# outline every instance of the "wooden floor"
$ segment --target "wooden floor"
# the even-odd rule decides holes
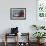
[[[30,46],[37,46],[37,43],[32,43],[34,42],[30,43]],[[15,46],[15,43],[8,43],[8,45],[6,46]],[[4,45],[3,41],[2,44],[0,41],[0,46],[4,46]],[[45,44],[40,46],[46,46],[46,43],[43,43]],[[25,45],[24,44],[24,46],[25,46]]]

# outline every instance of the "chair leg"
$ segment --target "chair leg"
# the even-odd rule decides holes
[[[4,45],[5,43],[5,46],[7,46],[7,42],[5,41]]]
[[[5,46],[7,46],[7,34],[5,34],[5,40],[4,43],[5,41]]]

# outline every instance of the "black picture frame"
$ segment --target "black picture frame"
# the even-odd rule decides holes
[[[10,8],[10,19],[13,20],[25,20],[26,18],[26,8]]]

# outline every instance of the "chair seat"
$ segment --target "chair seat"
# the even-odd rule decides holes
[[[17,33],[13,34],[9,33],[5,34],[8,36],[17,36]]]

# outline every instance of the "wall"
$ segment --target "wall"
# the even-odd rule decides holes
[[[0,0],[0,34],[2,34],[6,32],[10,32],[10,30],[6,30],[12,27],[17,27],[15,26],[19,27],[19,32],[29,32],[30,34],[30,36],[32,36],[32,32],[33,32],[31,28],[32,23],[33,24],[36,24],[36,0]],[[26,8],[26,20],[10,20],[10,8]]]

